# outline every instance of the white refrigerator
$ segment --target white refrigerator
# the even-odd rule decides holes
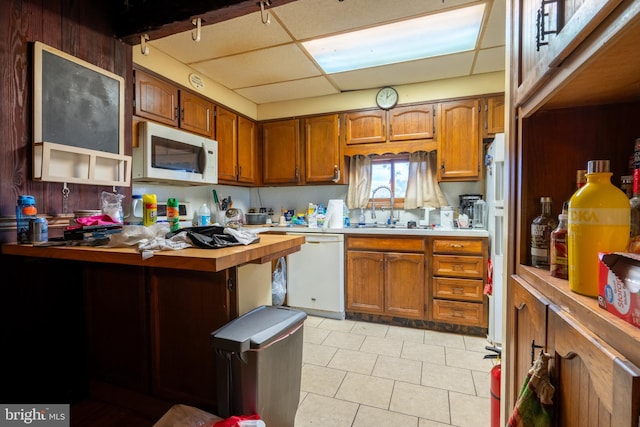
[[[498,346],[502,344],[503,315],[502,311],[505,281],[504,272],[504,232],[505,222],[504,211],[505,203],[504,199],[506,183],[505,158],[505,143],[504,134],[496,134],[494,139],[487,149],[485,160],[486,174],[485,181],[486,185],[485,194],[488,212],[487,227],[489,234],[489,257],[491,265],[489,272],[489,279],[492,283],[492,289],[489,298],[489,317],[488,340]]]

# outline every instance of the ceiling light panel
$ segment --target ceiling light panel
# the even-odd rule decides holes
[[[328,74],[444,55],[471,50],[476,46],[485,8],[485,3],[472,6],[352,32],[304,42],[303,46],[322,68]]]

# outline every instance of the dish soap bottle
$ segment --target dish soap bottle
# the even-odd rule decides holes
[[[625,193],[611,183],[611,176],[609,160],[594,160],[588,162],[587,176],[587,183],[572,195],[568,207],[568,239],[569,271],[569,287],[574,292],[595,298],[598,294],[599,260],[598,256],[600,252],[610,252],[627,251],[630,233],[630,203]]]

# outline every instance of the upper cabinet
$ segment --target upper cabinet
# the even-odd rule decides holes
[[[213,139],[213,103],[205,98],[193,94],[187,91],[181,90],[169,83],[139,70],[135,70],[135,106],[134,111],[135,115],[172,126],[175,126]]]
[[[482,99],[482,120],[481,118],[482,126],[483,138],[492,138],[497,133],[504,133],[505,109],[504,95],[499,96],[493,96]]]
[[[263,184],[279,184],[296,185],[301,183],[300,158],[300,131],[298,118],[285,120],[262,123],[263,174]]]
[[[257,130],[256,123],[222,107],[216,105],[215,118],[215,138],[218,142],[218,178],[220,182],[231,184],[241,183],[253,185],[259,183],[259,170],[257,164],[258,157]]]
[[[305,182],[309,184],[316,183],[345,183],[344,164],[344,160],[340,153],[339,134],[339,118],[338,114],[320,116],[305,118],[304,123]]]
[[[389,110],[388,114],[389,122],[389,141],[426,140],[430,140],[435,137],[436,129],[434,118],[435,118],[435,105],[431,104],[425,105],[400,107]]]
[[[439,181],[466,181],[479,180],[481,176],[480,154],[481,150],[479,120],[479,99],[465,99],[456,101],[441,103],[438,110],[439,122],[439,131],[437,157],[438,177]]]
[[[348,178],[345,172],[345,161],[341,151],[339,135],[339,114],[334,114],[309,117],[303,119],[293,119],[263,123],[262,127],[263,171],[263,184],[272,184],[295,185],[300,184],[345,184]],[[303,143],[299,142],[301,135]],[[299,127],[302,122],[303,128]]]
[[[386,118],[386,110],[371,110],[369,111],[346,113],[344,117],[345,125],[345,143],[347,146],[357,144],[382,143],[387,142]]]
[[[435,104],[422,104],[417,105],[397,107],[388,111],[379,109],[348,113],[344,113],[344,154],[349,156],[359,154],[363,155],[408,152],[422,149],[428,151],[435,149],[436,145],[434,139],[436,135],[435,114]]]
[[[583,0],[565,1],[517,0],[513,11],[515,16],[521,16],[520,27],[514,29],[519,38],[520,53],[518,57],[519,61],[518,85],[515,98],[521,100],[542,84],[578,46],[623,0]]]

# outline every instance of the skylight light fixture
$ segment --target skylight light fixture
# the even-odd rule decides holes
[[[412,19],[308,41],[301,43],[325,72],[329,74],[421,59],[466,51],[474,49],[477,42],[485,7],[484,3]]]

